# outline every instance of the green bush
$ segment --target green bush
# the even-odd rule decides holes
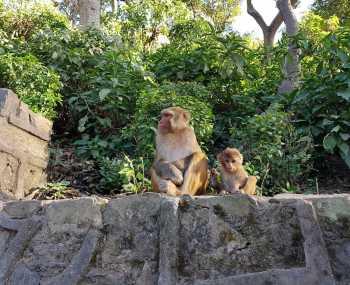
[[[262,114],[253,116],[237,129],[232,129],[232,142],[234,146],[238,146],[242,151],[251,171],[256,173],[260,176],[259,184],[264,195],[272,195],[281,192],[285,190],[290,191],[296,190],[297,182],[312,169],[312,162],[310,161],[312,148],[312,138],[297,133],[291,122],[289,114],[279,110],[280,106],[274,105]]]
[[[59,30],[67,28],[69,25],[67,18],[57,11],[51,6],[47,5],[40,5],[36,4],[28,8],[14,9],[8,9],[0,10],[0,29],[6,32],[9,36],[21,38],[28,39],[34,34],[42,30]]]
[[[73,122],[78,122],[77,128],[81,136],[75,143],[79,154],[85,157],[92,157],[95,159],[105,156],[116,151],[116,149],[126,151],[121,146],[121,139],[116,134],[116,130],[120,129],[129,123],[135,110],[136,99],[138,94],[144,87],[148,85],[147,75],[141,66],[127,57],[121,50],[110,50],[90,60],[95,63],[93,68],[88,69],[85,75],[86,77],[87,91],[72,95],[67,101],[73,118]]]
[[[136,104],[136,110],[135,117],[129,129],[124,131],[124,137],[134,140],[137,153],[145,157],[153,157],[154,151],[154,140],[155,130],[160,113],[162,109],[172,106],[182,107],[192,113],[192,117],[191,121],[200,144],[204,147],[206,143],[210,140],[213,129],[213,113],[209,104],[201,100],[202,96],[206,96],[205,88],[196,84],[184,83],[177,84],[173,83],[166,83],[157,88],[149,88],[143,91],[138,98]],[[191,93],[195,90],[200,93]]]
[[[350,168],[350,59],[350,29],[345,29],[341,28],[335,32],[330,34],[317,43],[309,44],[308,40],[301,41],[300,44],[304,51],[302,60],[305,73],[302,87],[290,96],[290,103],[292,111],[295,113],[298,119],[296,126],[301,130],[311,133],[313,136],[316,144],[323,145],[325,151],[332,153],[338,153]]]
[[[171,43],[158,50],[148,58],[150,67],[159,81],[196,81],[206,85],[212,84],[212,81],[221,81],[213,89],[214,92],[222,91],[217,87],[220,85],[226,89],[230,86],[231,90],[235,86],[238,91],[239,81],[243,77],[245,64],[244,55],[247,48],[246,41],[239,36],[234,34],[230,34],[225,36],[217,34],[209,24],[195,21],[192,21],[177,25],[171,30]]]
[[[39,32],[32,37],[30,43],[30,50],[36,55],[47,65],[51,67],[59,73],[64,84],[62,92],[64,99],[64,107],[60,115],[63,122],[60,132],[70,133],[76,137],[75,143],[79,155],[85,158],[101,159],[102,157],[109,156],[117,150],[124,150],[119,134],[119,130],[131,121],[131,118],[135,111],[135,105],[137,94],[152,81],[151,76],[144,70],[143,65],[134,51],[126,48],[117,38],[95,29],[89,29],[82,31],[77,29],[67,30],[59,32]]]
[[[0,86],[11,89],[19,96],[22,101],[28,104],[33,111],[41,113],[47,118],[52,119],[56,117],[56,106],[62,102],[62,97],[59,92],[61,87],[62,87],[59,76],[52,70],[47,68],[40,63],[37,58],[31,55],[23,56],[16,56],[9,54],[0,55]]]

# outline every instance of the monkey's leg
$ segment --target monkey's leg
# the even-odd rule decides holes
[[[187,194],[191,195],[202,194],[204,193],[208,184],[208,161],[205,155],[202,152],[192,153],[192,158],[184,172],[184,181],[181,187],[181,194]]]
[[[243,190],[243,192],[249,195],[255,195],[256,193],[256,186],[257,180],[256,176],[248,176],[247,181],[245,185],[242,190]]]
[[[181,195],[181,192],[175,184],[168,180],[163,179],[158,176],[155,171],[154,168],[151,168],[150,173],[151,171],[151,176],[152,188],[154,192],[165,193],[172,196],[177,196]]]
[[[181,185],[183,182],[183,175],[182,171],[175,166],[175,164],[166,161],[160,160],[153,164],[153,167],[158,177],[160,177],[163,179],[172,181],[175,185]]]

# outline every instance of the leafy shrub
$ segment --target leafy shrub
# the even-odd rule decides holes
[[[86,71],[94,67],[96,63],[95,56],[101,55],[104,51],[118,47],[120,43],[118,39],[110,36],[101,31],[91,28],[83,31],[78,29],[66,29],[59,31],[41,31],[35,34],[30,40],[29,45],[31,53],[35,55],[46,65],[51,67],[59,73],[65,86],[63,91],[66,98],[81,91],[86,89],[87,85],[86,80],[88,79],[85,75]]]
[[[245,40],[234,34],[223,36],[216,34],[214,30],[207,24],[187,23],[185,23],[175,26],[171,32],[171,36],[174,40],[170,44],[165,46],[149,57],[151,69],[160,81],[166,80],[175,81],[190,81],[194,80],[207,85],[215,78],[220,78],[222,82],[229,82],[232,80],[239,80],[243,74],[243,69],[245,62],[243,56],[244,52],[247,48]],[[182,41],[176,39],[184,39]]]
[[[79,154],[87,157],[100,158],[116,151],[116,149],[120,149],[121,141],[115,130],[120,129],[130,122],[132,114],[134,113],[136,100],[137,96],[141,89],[148,85],[147,75],[141,66],[131,60],[119,50],[110,50],[90,60],[95,62],[94,68],[87,70],[86,75],[86,82],[89,89],[90,90],[73,95],[67,100],[73,117],[75,122],[79,122],[77,127],[82,137],[75,142]]]
[[[52,70],[47,68],[40,63],[37,58],[31,55],[23,56],[16,56],[9,54],[0,55],[0,86],[12,89],[21,99],[31,107],[34,112],[39,112],[49,119],[55,118],[57,105],[62,102],[62,97],[59,91],[62,85],[61,84],[59,76]]]
[[[350,78],[350,29],[339,29],[337,32],[330,34],[322,39],[318,44],[308,45],[305,41],[301,43],[301,47],[305,48],[303,61],[305,73],[302,88],[290,96],[291,108],[298,118],[297,125],[298,128],[312,134],[316,143],[322,145],[326,151],[333,153],[339,153],[350,168]]]
[[[145,171],[145,164],[143,158],[141,157],[137,159],[131,159],[126,155],[121,159],[111,159],[107,157],[101,160],[99,164],[100,168],[99,172],[102,178],[99,185],[100,190],[106,193],[117,192],[131,192],[136,193],[146,191],[150,188],[150,180],[146,178]]]
[[[166,83],[157,88],[149,88],[142,92],[138,98],[136,104],[136,111],[134,119],[129,130],[124,130],[124,136],[128,138],[134,138],[137,153],[147,157],[153,156],[154,148],[154,132],[159,116],[161,110],[171,106],[179,106],[191,112],[192,116],[191,121],[197,136],[199,142],[203,147],[210,139],[213,128],[213,114],[210,105],[199,98],[207,94],[204,87],[200,88],[198,84],[182,83],[178,84],[170,83]],[[192,93],[195,90],[200,93]]]
[[[46,5],[39,5],[37,4],[24,9],[21,6],[21,9],[4,9],[2,12],[0,9],[0,30],[2,30],[12,37],[16,37],[20,38],[29,39],[32,35],[41,30],[60,30],[68,27],[69,25],[68,20],[61,14],[55,10],[52,6]]]
[[[266,195],[272,195],[280,192],[284,189],[290,190],[294,188],[298,180],[310,170],[312,166],[310,162],[312,146],[312,141],[310,137],[298,134],[291,123],[289,114],[279,110],[280,106],[272,106],[266,112],[252,117],[238,129],[232,129],[232,144],[242,149],[245,159],[249,164],[250,171],[258,173],[260,180],[258,184],[261,184],[262,193]]]
[[[133,114],[137,95],[140,89],[149,84],[150,76],[144,69],[142,63],[134,53],[121,44],[118,38],[109,35],[102,31],[90,29],[84,31],[68,29],[60,32],[55,31],[46,33],[41,32],[32,36],[30,49],[35,54],[46,64],[50,66],[60,74],[64,85],[62,92],[64,96],[64,107],[60,115],[60,132],[69,132],[77,138],[75,144],[79,155],[85,158],[93,158],[98,160],[115,152],[121,144],[117,131],[129,123]]]

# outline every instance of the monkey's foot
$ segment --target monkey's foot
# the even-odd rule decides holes
[[[169,195],[173,196],[177,196],[179,191],[175,184],[168,180],[160,180],[159,183],[159,191],[162,193],[167,193]]]
[[[231,190],[227,193],[234,195],[237,194],[241,194],[243,193],[239,190]]]

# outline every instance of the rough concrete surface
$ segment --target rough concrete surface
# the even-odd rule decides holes
[[[50,139],[52,123],[43,117],[30,111],[27,105],[20,101],[16,95],[11,90],[5,89],[0,89],[0,185],[0,197],[23,198],[32,187],[36,187],[45,184],[46,180],[45,170],[48,162],[48,143]]]
[[[109,200],[94,198],[82,198],[74,200],[48,201],[14,201],[0,202],[0,285],[56,284],[71,285],[151,285],[200,284],[289,285],[303,284],[307,285],[350,284],[350,195],[313,196],[291,195],[279,195],[272,198],[260,198],[243,195],[189,197],[173,198],[152,192]]]

